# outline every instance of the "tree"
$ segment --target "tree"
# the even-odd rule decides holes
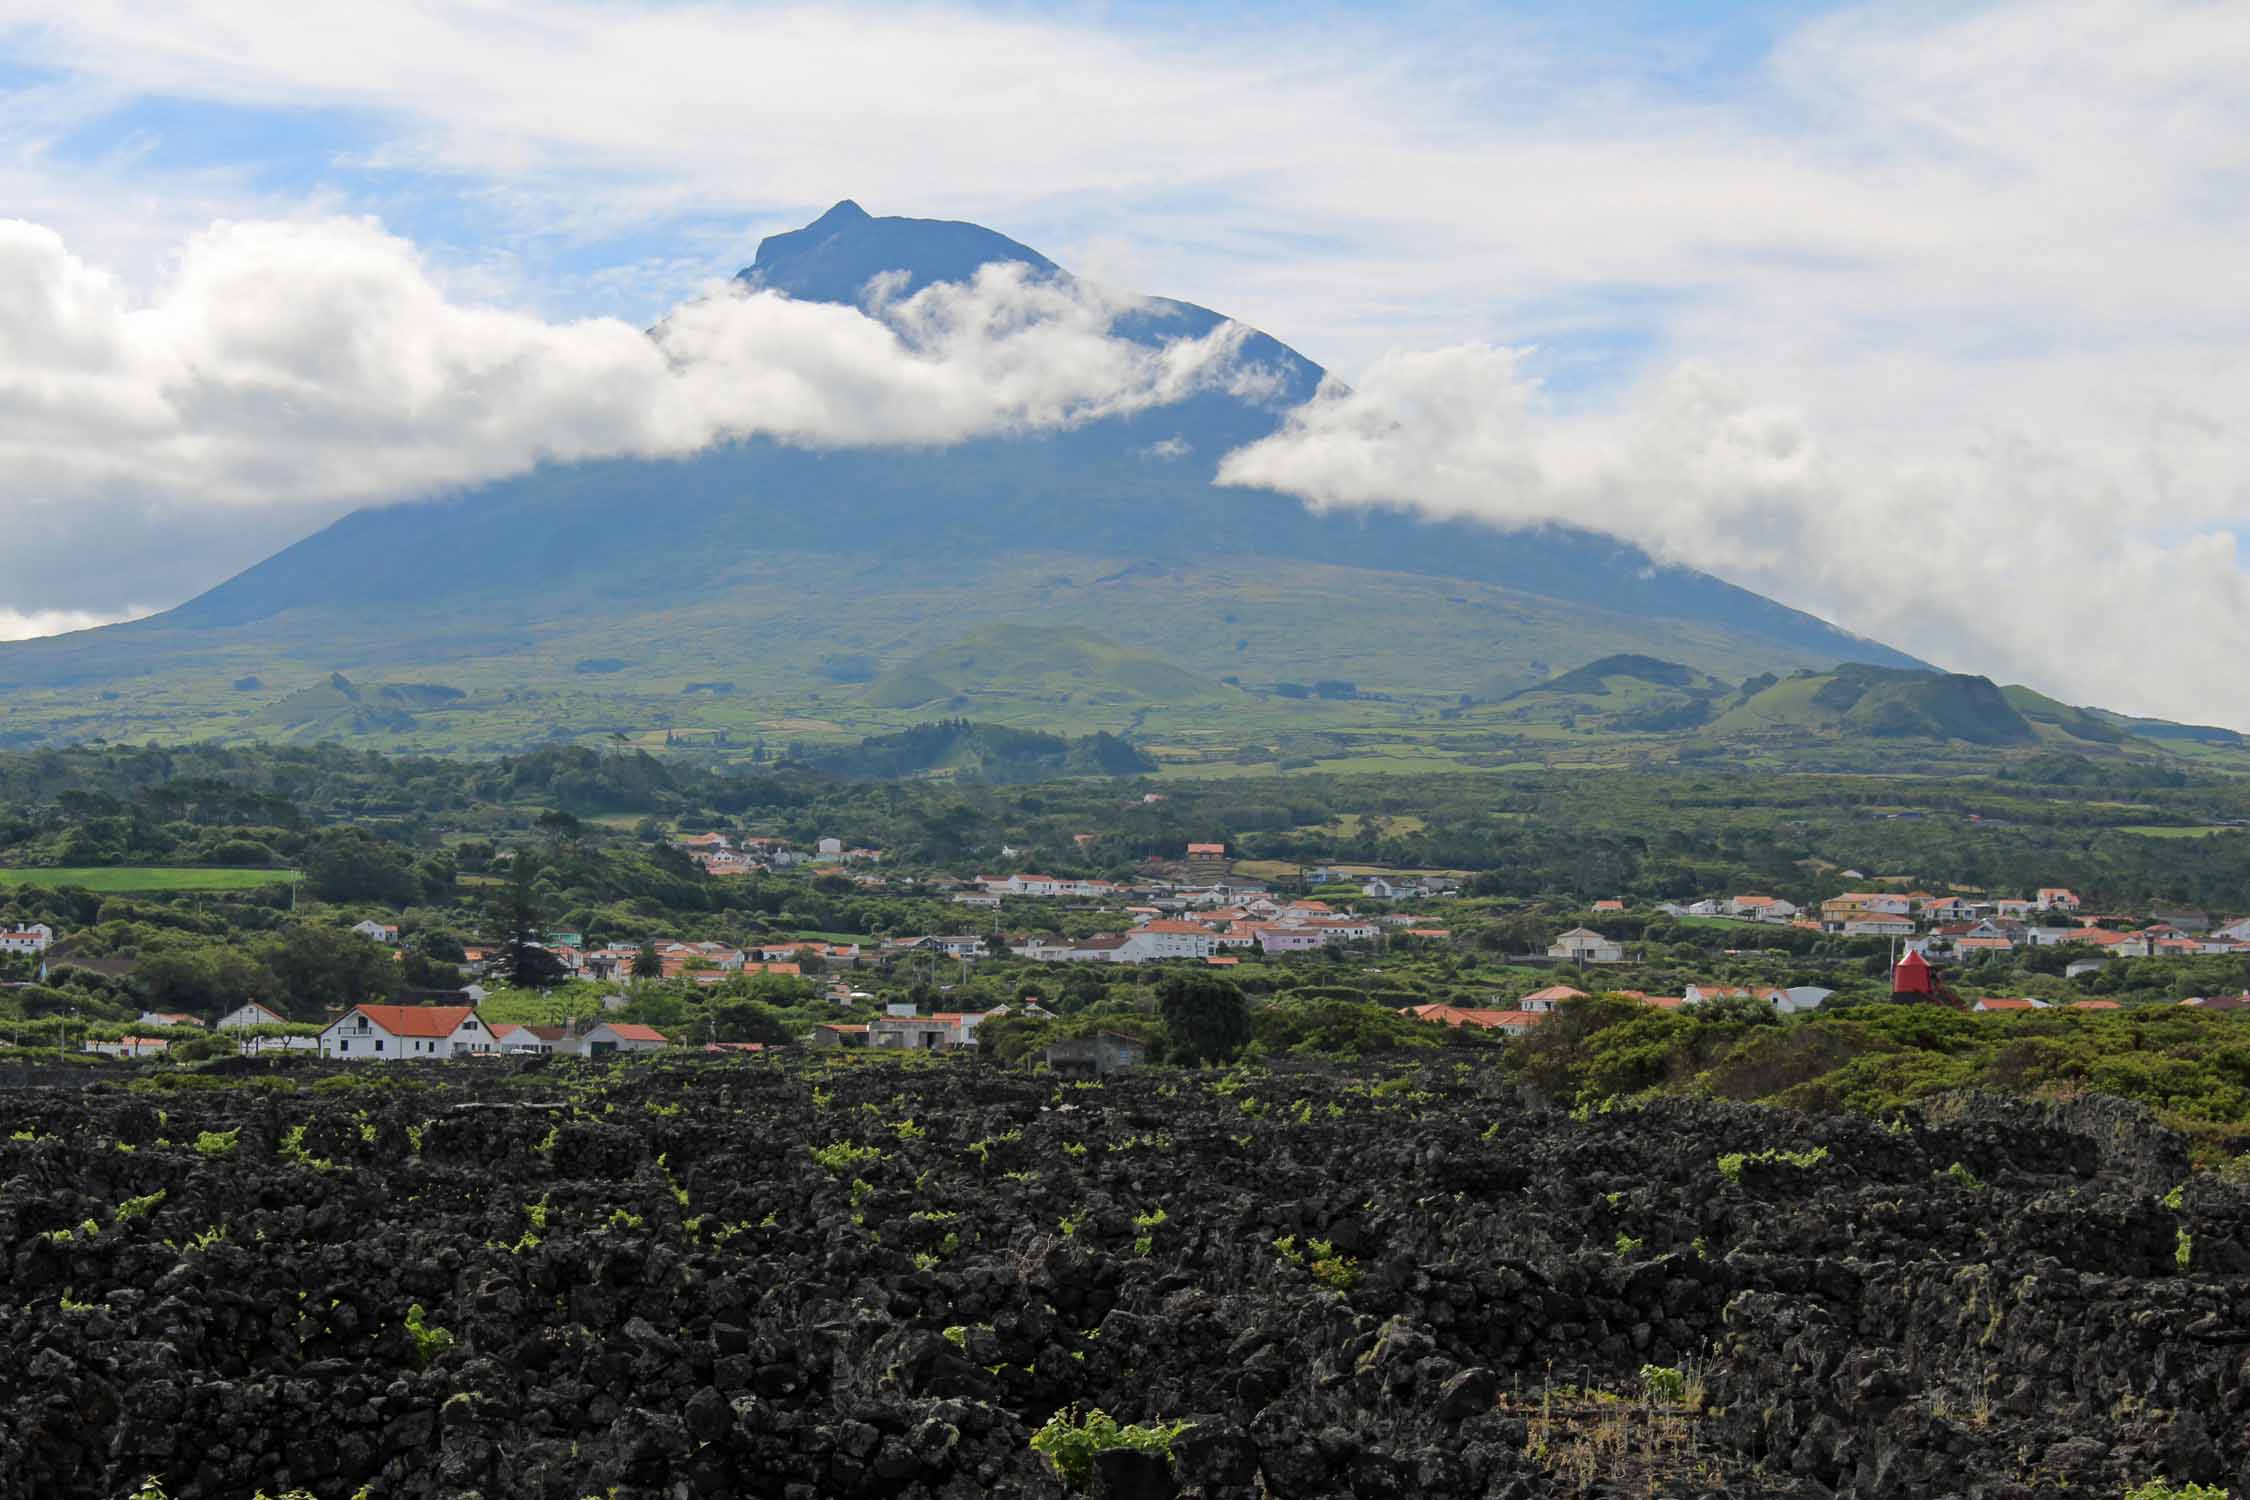
[[[663,977],[662,961],[652,940],[644,940],[637,950],[631,964],[631,976],[635,979],[659,979]]]
[[[399,969],[389,952],[363,936],[350,930],[309,923],[297,923],[277,938],[268,939],[256,955],[278,980],[294,1013],[317,1015],[322,1007],[352,1005],[386,998],[395,992],[400,980]]]
[[[182,1011],[212,1017],[250,1000],[271,996],[279,985],[276,976],[242,949],[213,945],[205,947],[170,949],[142,958],[132,979],[153,1009]]]
[[[715,1040],[762,1043],[769,1046],[785,1045],[792,1040],[789,1028],[770,1006],[753,999],[729,999],[712,1006],[707,1013],[710,1038]]]
[[[501,888],[490,913],[495,932],[496,970],[516,989],[542,990],[565,975],[560,959],[543,947],[544,904],[535,886],[540,868],[528,853],[519,851],[513,859],[509,881]]]
[[[1171,1038],[1175,1054],[1183,1063],[1229,1062],[1252,1037],[1248,1003],[1238,985],[1209,974],[1178,973],[1168,976],[1159,991],[1159,1011]]]
[[[372,902],[401,907],[421,899],[424,884],[410,851],[378,839],[360,829],[347,827],[334,830],[322,838],[306,859],[306,885],[321,900],[336,902]]]

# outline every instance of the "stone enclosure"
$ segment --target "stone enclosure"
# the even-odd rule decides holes
[[[953,1060],[844,1057],[821,1061],[397,1070],[310,1085],[284,1077],[202,1077],[178,1086],[0,1090],[0,1500],[125,1496],[152,1475],[170,1497],[331,1496],[949,1497],[1068,1494],[1031,1437],[1072,1406],[1170,1435],[1099,1455],[1073,1482],[1107,1496],[2110,1496],[2155,1478],[2250,1490],[2244,1371],[2250,1352],[2250,1199],[2189,1167],[2180,1143],[2131,1106],[1951,1098],[1893,1122],[1672,1102],[1573,1117],[1451,1060],[1414,1071],[1157,1073],[1072,1083]]]

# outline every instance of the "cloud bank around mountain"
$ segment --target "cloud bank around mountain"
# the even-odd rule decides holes
[[[1530,372],[1531,352],[1483,345],[1383,357],[1352,388],[1332,380],[1273,436],[1223,458],[1219,482],[1295,494],[1316,507],[1386,506],[1513,527],[1576,525],[1637,542],[1661,560],[1709,571],[1944,664],[2037,685],[2067,682],[2106,702],[2250,726],[2250,685],[2212,667],[2224,643],[2250,639],[2250,579],[2230,525],[2245,515],[2230,433],[2205,429],[2200,446],[2174,439],[2169,483],[2150,484],[2148,451],[2086,428],[2078,446],[2056,438],[1968,441],[1953,449],[1890,451],[1827,435],[1800,405],[1750,393],[1709,365],[1682,363],[1602,408],[1559,411]]]
[[[1233,324],[1152,347],[1112,334],[1112,324],[1139,305],[1082,282],[1032,279],[1021,265],[986,265],[971,283],[933,285],[904,300],[873,294],[862,309],[810,302],[722,283],[671,310],[652,332],[609,318],[560,323],[449,298],[408,243],[363,220],[223,224],[193,238],[155,300],[133,306],[114,278],[72,254],[55,233],[20,221],[0,225],[0,462],[12,494],[47,500],[174,492],[210,506],[403,500],[556,462],[611,456],[672,457],[751,436],[816,447],[948,445],[988,434],[1062,429],[1258,379],[1238,358],[1246,331]]]
[[[448,309],[540,318],[515,347],[567,343],[591,380],[647,391],[607,313],[634,327],[847,193],[877,209],[986,222],[1109,282],[1184,297],[1267,329],[1348,378],[1362,401],[1317,412],[1227,472],[1332,504],[1377,501],[1596,525],[1937,661],[2132,710],[2250,723],[2227,661],[2245,627],[2240,548],[2250,543],[2250,208],[2240,144],[2250,137],[2250,11],[2202,0],[2018,0],[1799,7],[1397,6],[1360,12],[1033,10],[968,3],[542,2],[399,0],[302,24],[282,0],[0,0],[0,199],[138,289],[131,308],[163,305],[183,271],[173,247],[218,218],[301,221],[370,213],[421,248],[420,273]],[[385,483],[444,483],[578,444],[686,442],[713,420],[694,400],[605,397],[584,429],[551,436],[542,392],[481,332],[452,428],[461,456],[356,438],[329,468],[285,438],[267,456],[173,441],[178,476],[221,468],[238,482],[221,528],[185,489],[65,498],[0,482],[0,512],[29,542],[0,561],[0,604],[99,611],[193,594],[312,526]],[[830,432],[848,416],[775,375],[780,426]],[[1008,422],[1100,403],[1066,381],[1060,407],[1020,399]],[[286,385],[232,388],[278,420],[296,398]],[[145,476],[153,442],[137,428],[116,446]],[[70,569],[96,538],[104,567]],[[1378,438],[1394,422],[1429,446]]]

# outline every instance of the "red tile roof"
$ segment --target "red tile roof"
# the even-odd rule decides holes
[[[352,1009],[395,1037],[448,1038],[465,1020],[475,1016],[475,1008],[468,1006],[413,1006],[361,1004]]]
[[[651,1026],[635,1023],[612,1022],[607,1024],[610,1030],[619,1040],[663,1043],[668,1040],[662,1032]]]

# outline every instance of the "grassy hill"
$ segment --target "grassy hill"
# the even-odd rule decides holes
[[[1721,700],[1736,691],[1733,685],[1680,663],[1630,653],[1608,656],[1505,695],[1500,702],[1505,717],[1520,722],[1550,723],[1622,733],[1656,733],[1692,730],[1711,720]]]
[[[2070,706],[2024,686],[2011,685],[2001,688],[2002,695],[2034,728],[2042,737],[2066,744],[2070,742],[2101,745],[2121,745],[2127,740],[2127,731],[2097,712]]]
[[[1709,733],[1720,736],[1796,731],[1872,740],[1915,739],[1950,740],[1986,747],[2033,746],[2039,738],[2031,723],[1989,679],[1959,674],[1902,671],[1853,663],[1822,674],[1801,674],[1751,692],[1709,723]]]

